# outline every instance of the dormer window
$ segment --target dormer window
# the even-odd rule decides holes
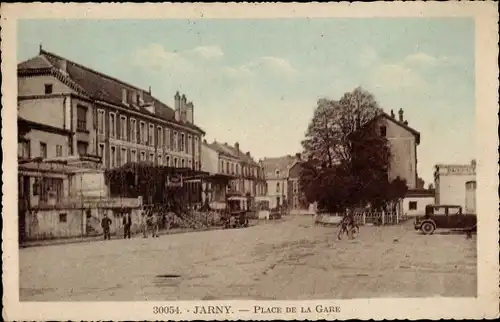
[[[127,91],[126,89],[122,89],[122,103],[126,105],[128,105]]]
[[[53,84],[46,84],[44,85],[45,93],[46,95],[54,93],[53,92]]]
[[[279,177],[280,173],[280,172],[281,171],[277,170],[274,172],[276,173],[276,177]]]

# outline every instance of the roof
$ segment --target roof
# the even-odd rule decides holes
[[[287,156],[268,158],[264,158],[262,161],[264,169],[266,179],[277,179],[276,170],[278,170],[280,174],[279,177],[282,178],[286,177],[288,174],[288,169],[295,164],[296,158],[290,155],[285,155]]]
[[[420,142],[420,133],[406,124],[397,120],[396,118],[384,112],[382,112],[382,113],[372,119],[373,120],[368,121],[365,125],[371,124],[374,121],[378,119],[383,118],[387,119],[401,127],[405,129],[414,135],[416,139],[416,143],[419,144]]]
[[[138,111],[143,114],[149,116],[153,116],[159,119],[179,124],[198,131],[204,133],[202,129],[191,123],[181,123],[175,120],[174,111],[171,107],[152,96],[149,90],[145,90],[89,68],[55,54],[40,49],[39,55],[33,58],[18,64],[17,68],[18,74],[40,72],[49,72],[56,73],[58,77],[63,79],[69,82],[69,86],[79,92],[83,93],[94,100],[101,101],[127,109]],[[122,102],[122,89],[137,91],[142,92],[144,103],[154,103],[156,113],[152,113],[143,106],[133,107]],[[66,61],[66,67],[64,72],[60,67]]]
[[[434,197],[435,195],[435,190],[433,189],[411,189],[406,192],[405,197]]]
[[[231,146],[230,145],[226,143],[222,143],[215,141],[213,143],[207,144],[210,147],[217,151],[223,155],[239,159],[239,160],[251,165],[260,166],[253,158],[235,147]]]

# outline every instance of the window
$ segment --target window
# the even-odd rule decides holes
[[[234,163],[231,163],[231,174],[234,175],[235,174],[234,171]]]
[[[66,223],[67,221],[67,214],[65,213],[60,213],[59,216],[59,222],[62,223]]]
[[[179,150],[180,152],[184,152],[185,150],[185,134],[183,133],[181,133],[180,138],[180,143],[179,143],[180,145]]]
[[[178,161],[177,158],[174,158],[174,167],[178,167],[177,166]]]
[[[116,166],[116,149],[113,145],[111,148],[110,146],[110,167],[112,168]]]
[[[136,150],[131,150],[131,162],[137,162],[137,154]]]
[[[194,150],[194,156],[197,156],[199,151],[199,139],[196,135],[195,139]]]
[[[236,175],[240,175],[240,168],[239,164],[236,164]]]
[[[184,168],[185,166],[185,160],[183,159],[181,159],[181,168]]]
[[[298,183],[299,182],[295,181],[293,183],[293,192],[295,195],[298,191]]]
[[[146,153],[143,151],[141,151],[140,157],[140,161],[146,161]]]
[[[60,145],[56,145],[56,155],[57,157],[61,157],[62,155],[62,146]]]
[[[166,166],[170,166],[170,156],[166,155],[168,156],[165,156],[165,164]]]
[[[162,165],[162,163],[163,159],[161,155],[158,155],[157,157],[158,161],[158,165]]]
[[[104,135],[105,131],[105,114],[104,110],[98,110],[98,117],[97,121],[98,133],[102,135]]]
[[[40,142],[40,157],[45,158],[47,158],[47,147],[46,143],[42,142]]]
[[[158,126],[157,129],[157,145],[160,149],[163,145],[163,132],[162,127]]]
[[[44,87],[44,91],[46,95],[54,93],[53,92],[53,85],[51,84],[45,84]]]
[[[109,127],[110,125],[109,133],[109,137],[114,138],[116,137],[116,114],[111,112],[109,114]]]
[[[188,135],[187,151],[188,154],[190,154],[192,153],[191,149],[192,151],[192,136],[190,135]]]
[[[77,105],[77,130],[80,131],[87,131],[87,107],[81,105]]]
[[[120,136],[121,140],[126,141],[127,139],[127,120],[126,116],[120,116],[120,123],[121,121],[120,128]]]
[[[417,210],[417,202],[415,201],[410,201],[409,204],[409,210]]]
[[[18,143],[18,157],[22,159],[29,159],[30,157],[30,141],[28,140],[20,140]]]
[[[178,151],[178,143],[177,138],[178,136],[176,131],[174,131],[173,134],[173,151]]]
[[[198,161],[195,161],[195,164],[194,169],[196,170],[200,170],[199,167]]]
[[[150,153],[149,156],[149,161],[154,162],[155,161],[154,157],[154,153]]]
[[[280,184],[281,183],[277,182],[276,187],[276,193],[280,193]]]
[[[191,170],[192,166],[192,160],[189,159],[188,162],[188,166]]]
[[[127,157],[127,149],[125,148],[121,148],[120,162],[122,166],[128,162]]]
[[[382,137],[386,137],[386,126],[380,126],[380,134]]]
[[[150,146],[154,146],[154,126],[153,124],[149,124],[148,141],[148,145]]]
[[[223,173],[224,173],[224,163],[221,159],[220,164],[220,172]]]
[[[99,144],[98,156],[101,157],[102,162],[104,165],[105,161],[104,148],[104,144]]]
[[[167,128],[165,128],[165,147],[168,151],[170,148],[170,130]]]
[[[140,143],[145,145],[147,136],[145,122],[140,121]]]
[[[132,118],[130,118],[130,131],[129,138],[132,143],[136,143],[137,130],[136,125],[136,120]]]
[[[226,169],[225,169],[227,174],[230,174],[229,167],[229,162],[225,162],[227,163],[224,165],[226,165]]]
[[[50,178],[44,177],[46,178],[36,178],[36,180],[33,189],[33,194],[40,197],[40,200],[46,202],[50,198],[56,199],[57,202],[62,198],[63,194],[63,179],[57,178]]]
[[[77,143],[77,150],[79,155],[87,155],[88,153],[88,144],[87,142],[79,141]]]
[[[276,177],[279,177],[280,175],[280,171],[278,170],[275,171]]]

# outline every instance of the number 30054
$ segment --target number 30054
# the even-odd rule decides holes
[[[173,306],[154,306],[153,309],[153,313],[156,314],[180,314],[180,310],[179,307]]]

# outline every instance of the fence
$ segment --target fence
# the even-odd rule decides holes
[[[354,218],[357,223],[361,225],[373,224],[374,225],[395,225],[407,220],[408,217],[404,214],[400,215],[398,211],[387,212],[383,211],[372,211],[368,210],[366,211],[357,211],[353,213]],[[339,224],[344,216],[344,213],[335,213],[331,214],[318,214],[316,217],[316,222],[326,224]]]

